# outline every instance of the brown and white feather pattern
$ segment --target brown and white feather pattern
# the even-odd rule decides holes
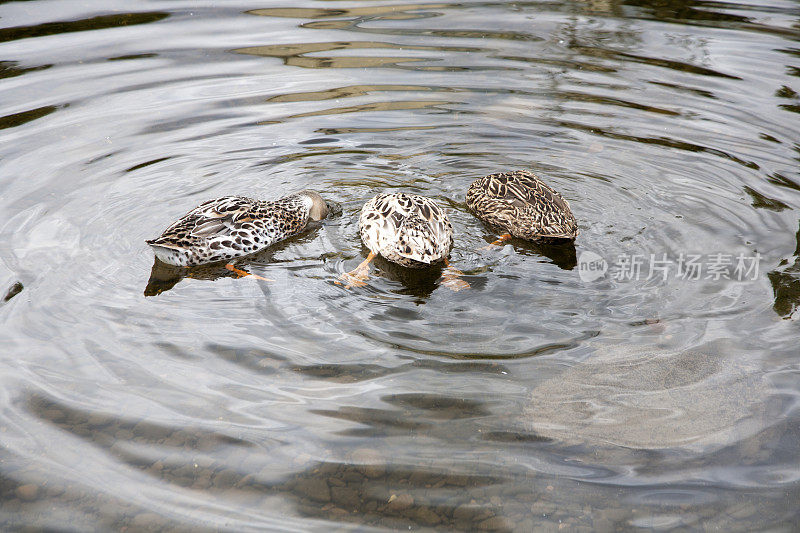
[[[312,199],[299,193],[273,201],[261,201],[241,196],[229,196],[207,201],[190,211],[166,229],[160,237],[145,242],[152,246],[157,257],[164,263],[179,266],[191,266],[230,259],[256,252],[303,230],[308,222]]]
[[[481,219],[508,232],[515,237],[535,241],[555,239],[575,239],[578,233],[577,223],[567,201],[556,191],[550,187],[529,171],[516,171],[512,172],[492,174],[476,180],[472,183],[467,193],[467,206]]]
[[[446,258],[452,245],[452,226],[446,213],[431,199],[417,195],[402,193],[378,194],[363,206],[359,221],[359,230],[362,241],[370,251],[381,256],[390,261],[412,268],[421,268]]]

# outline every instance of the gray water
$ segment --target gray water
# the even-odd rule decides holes
[[[2,529],[199,531],[397,529],[517,531],[546,530],[793,530],[800,516],[798,309],[800,305],[800,2],[743,3],[675,0],[474,2],[412,4],[390,1],[72,2],[0,2],[0,294],[0,518]],[[342,206],[341,215],[238,266],[275,282],[235,277],[218,265],[184,272],[157,265],[144,242],[201,201],[230,193],[272,198],[310,187]],[[454,293],[440,283],[440,270],[414,272],[377,261],[367,287],[346,289],[333,281],[365,258],[357,233],[357,211],[374,193],[397,190],[426,194],[447,208],[457,234],[451,260],[472,288]],[[532,169],[568,199],[581,227],[574,246],[538,246],[518,240],[494,250],[481,249],[498,235],[465,210],[465,189],[479,175],[521,168]],[[694,256],[703,269],[698,278],[678,274],[678,260]],[[600,257],[609,269],[600,279],[588,280],[587,259]],[[638,276],[621,268],[634,256],[643,262]],[[737,257],[752,268],[736,272]]]

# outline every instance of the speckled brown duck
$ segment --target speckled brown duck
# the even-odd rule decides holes
[[[328,205],[318,193],[312,190],[305,190],[273,201],[264,201],[238,196],[228,196],[208,201],[193,209],[170,226],[157,238],[145,241],[154,249],[156,257],[164,263],[177,266],[192,266],[220,261],[227,261],[265,249],[273,244],[303,231],[311,222],[324,219],[329,213]],[[230,270],[237,271],[231,264]]]
[[[349,285],[363,286],[368,278],[370,262],[379,255],[389,261],[410,268],[424,268],[442,261],[448,268],[442,276],[443,284],[456,291],[470,286],[464,281],[457,279],[462,273],[450,267],[447,258],[453,243],[453,228],[445,211],[429,198],[417,195],[404,193],[378,194],[363,206],[359,220],[359,230],[362,242],[369,250],[369,255],[357,268],[341,277]]]
[[[534,173],[523,170],[489,175],[475,180],[471,185],[466,196],[467,206],[477,217],[490,224],[507,232],[492,244],[498,244],[514,237],[537,242],[555,242],[565,240],[574,240],[578,234],[577,222],[566,200],[556,191],[542,181]]]

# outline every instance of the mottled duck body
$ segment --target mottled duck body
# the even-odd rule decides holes
[[[417,195],[402,193],[378,194],[363,206],[359,220],[359,231],[363,244],[374,254],[379,255],[392,262],[411,268],[423,268],[446,258],[452,245],[452,226],[446,213],[431,199]]]
[[[193,209],[170,226],[157,238],[146,241],[153,249],[159,261],[175,266],[192,266],[220,261],[226,261],[262,250],[305,229],[310,222],[324,219],[328,213],[328,206],[316,191],[306,190],[272,201],[264,201],[238,196],[228,196],[208,201]]]
[[[359,231],[361,239],[370,252],[368,258],[353,271],[342,276],[350,285],[363,285],[363,281],[368,278],[369,264],[378,254],[389,261],[411,268],[423,268],[439,262],[444,262],[448,267],[447,258],[453,243],[453,229],[446,212],[431,199],[417,195],[404,193],[378,194],[366,203],[362,208],[359,220]],[[451,288],[467,288],[467,284],[461,280],[450,282]],[[454,268],[452,272],[443,274],[445,282],[460,275]]]
[[[567,201],[556,191],[546,184],[530,171],[515,171],[513,172],[492,174],[475,180],[471,185],[466,196],[467,206],[482,220],[507,232],[500,240],[506,240],[512,236],[523,239],[538,242],[574,240],[578,233],[577,223]]]

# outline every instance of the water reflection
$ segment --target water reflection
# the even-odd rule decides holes
[[[796,311],[800,308],[800,228],[795,237],[797,245],[792,258],[782,260],[778,268],[768,273],[767,275],[772,286],[775,301],[773,307],[774,311],[783,318],[795,318]]]
[[[422,300],[430,297],[431,293],[439,287],[444,266],[438,264],[421,269],[408,268],[388,261],[378,255],[373,261],[374,269],[369,276],[379,276],[385,279],[402,285],[402,289],[392,289],[392,293],[414,296]],[[362,246],[362,256],[366,257],[368,250]]]
[[[29,26],[14,26],[0,29],[0,43],[16,40],[78,32],[97,30],[157,22],[169,17],[169,13],[163,12],[141,12],[139,13],[122,13],[111,15],[102,15],[80,20],[50,22]]]
[[[19,294],[24,288],[22,284],[18,281],[13,284],[7,291],[3,299],[3,303],[7,302]]]
[[[305,55],[313,53],[341,50],[364,49],[389,49],[418,51],[461,52],[479,51],[481,49],[469,47],[453,47],[441,46],[437,47],[416,45],[402,45],[373,41],[354,41],[348,42],[309,43],[281,45],[268,45],[236,49],[236,53],[268,57],[283,58],[286,65],[308,68],[385,68],[390,67],[403,68],[402,63],[425,61],[430,61],[436,57],[412,57],[344,56],[331,56],[321,57]],[[412,67],[426,69],[432,67]]]
[[[51,105],[0,117],[0,129],[14,128],[44,117],[58,110],[60,106]]]
[[[144,296],[156,296],[171,289],[184,278],[207,280],[215,280],[222,277],[231,277],[235,278],[239,277],[237,274],[225,268],[225,264],[218,264],[206,265],[188,268],[169,265],[160,261],[156,258],[151,269],[150,277],[144,290]]]
[[[712,2],[711,6],[706,2],[694,0],[664,0],[655,5],[642,0],[625,0],[620,4],[628,6],[635,6],[641,9],[647,16],[657,20],[681,22],[683,24],[692,24],[727,27],[739,27],[752,24],[753,18],[731,13],[725,9],[726,5],[719,5],[718,9]],[[746,9],[746,5],[741,7]]]
[[[782,211],[786,209],[790,209],[790,206],[778,199],[770,198],[745,185],[744,190],[752,199],[752,206],[756,208],[760,208],[778,212]]]
[[[502,364],[490,362],[445,362],[434,360],[419,359],[412,362],[392,367],[387,367],[374,364],[318,364],[293,367],[294,371],[310,377],[344,383],[352,383],[380,378],[394,374],[402,374],[413,369],[424,369],[449,374],[470,373],[508,374],[508,368]]]
[[[433,87],[417,85],[351,85],[349,86],[337,87],[320,91],[314,91],[299,93],[291,93],[274,96],[266,100],[269,103],[299,102],[308,101],[339,100],[337,99],[366,96],[378,92],[457,92],[463,89],[444,87]]]
[[[325,115],[332,115],[356,113],[360,113],[372,111],[396,111],[401,110],[436,109],[444,111],[444,106],[453,102],[438,100],[417,100],[415,101],[401,101],[381,102],[335,108],[309,112],[288,116],[284,120]]]
[[[556,243],[538,243],[515,238],[511,238],[505,246],[512,246],[515,253],[532,257],[540,256],[548,259],[562,270],[573,270],[577,265],[577,253],[574,241],[568,241]],[[490,257],[494,254],[500,254],[504,253],[499,245],[486,248],[485,253]],[[487,243],[492,243],[500,233],[494,231],[492,235],[485,236],[484,239]],[[485,227],[492,229],[489,225]]]
[[[17,66],[18,63],[13,61],[0,61],[0,79],[5,78],[9,78],[22,75],[30,72],[34,72],[46,69],[52,67],[50,64],[25,68]]]
[[[292,8],[278,8],[253,10],[248,13],[261,16],[320,19],[337,18],[337,20],[326,20],[302,23],[300,27],[306,29],[329,30],[344,30],[371,34],[426,37],[439,37],[457,39],[500,39],[525,42],[534,42],[544,40],[540,37],[528,32],[508,30],[502,31],[490,29],[472,29],[462,28],[453,30],[432,28],[420,29],[412,27],[398,28],[366,26],[383,21],[402,21],[440,17],[444,15],[440,10],[450,11],[468,8],[468,5],[456,4],[432,4],[379,6],[358,8],[336,9]],[[337,17],[354,17],[339,19]]]
[[[459,8],[461,4],[435,3],[427,4],[398,4],[382,6],[376,6],[324,8],[267,8],[250,10],[245,13],[254,15],[270,17],[303,18],[317,18],[340,17],[345,16],[370,18],[379,15],[389,14],[389,18],[396,20],[403,20],[407,18],[421,16],[415,12],[434,9]],[[409,14],[412,10],[415,14]]]

